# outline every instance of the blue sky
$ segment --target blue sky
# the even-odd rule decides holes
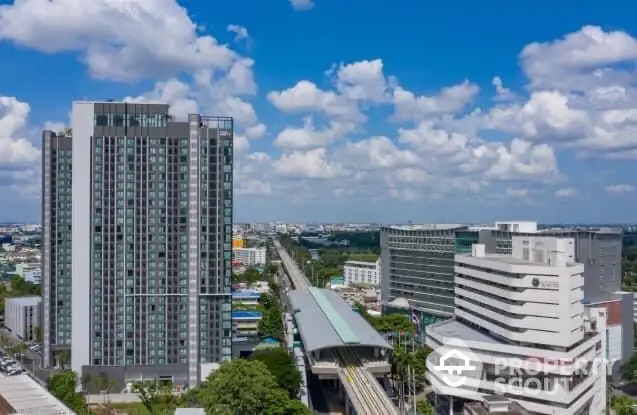
[[[637,139],[637,25],[632,18],[637,7],[629,1],[437,2],[390,2],[378,0],[237,0],[230,2],[155,0],[91,0],[78,9],[76,0],[0,0],[0,221],[38,221],[40,214],[40,130],[66,126],[71,102],[77,99],[124,99],[141,102],[169,102],[177,118],[192,112],[235,116],[235,221],[285,220],[290,221],[468,222],[534,218],[542,222],[627,222],[635,220]]]

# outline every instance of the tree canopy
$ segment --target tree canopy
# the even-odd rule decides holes
[[[84,414],[89,412],[85,398],[83,394],[76,392],[76,386],[78,382],[77,376],[73,371],[63,370],[54,373],[50,375],[47,381],[47,388],[49,392],[63,403],[74,412],[80,414]]]
[[[255,268],[251,267],[246,269],[243,273],[233,273],[232,278],[232,283],[245,283],[249,285],[253,284],[261,280],[262,280],[262,273]]]
[[[629,382],[633,383],[637,383],[637,354],[633,354],[630,359],[621,366],[620,373],[623,379]]]
[[[615,412],[616,415],[633,415],[637,412],[633,408],[636,403],[637,402],[628,396],[624,395],[622,396],[617,396],[612,398],[611,403],[612,408]]]
[[[356,303],[354,307],[365,320],[377,331],[381,333],[394,332],[401,332],[413,334],[416,328],[414,324],[407,316],[397,313],[388,315],[376,316],[370,315],[366,308],[359,303]]]
[[[259,361],[264,363],[270,372],[274,377],[276,382],[282,389],[286,390],[291,398],[295,398],[298,396],[302,382],[302,379],[295,362],[288,352],[282,348],[272,348],[270,349],[258,350],[252,353],[249,359]]]
[[[271,415],[308,415],[312,413],[298,401],[290,398],[287,392],[279,387],[274,377],[263,362],[256,360],[244,360],[240,359],[224,363],[200,385],[184,394],[184,404],[202,407],[209,413],[240,415],[252,415],[256,414]]]
[[[418,401],[416,405],[416,410],[418,414],[419,415],[433,415],[434,413],[434,409],[430,403],[426,399],[424,400]]]
[[[282,319],[282,309],[279,298],[276,294],[279,288],[276,284],[272,284],[271,287],[272,293],[266,293],[261,295],[259,302],[263,310],[262,317],[258,324],[258,332],[261,337],[272,337],[283,340],[284,335],[284,329]]]
[[[150,414],[160,413],[163,410],[174,410],[179,405],[179,398],[172,393],[172,384],[153,381],[141,381],[143,382],[138,382],[133,385],[133,392],[137,394],[141,402]]]

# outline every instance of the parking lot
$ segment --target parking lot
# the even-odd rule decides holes
[[[21,354],[17,356],[12,356],[5,350],[0,349],[0,354],[4,360],[14,360],[18,365],[6,365],[7,367],[18,368],[24,370],[30,374],[40,382],[46,382],[50,371],[42,369],[41,364],[42,360],[41,355],[41,348],[39,344],[27,343],[28,348]],[[20,342],[12,333],[4,328],[0,328],[0,337],[6,342],[12,344]],[[6,375],[8,375],[9,371],[3,370],[0,362],[0,370]]]
[[[4,374],[9,376],[13,376],[21,374],[25,372],[25,370],[21,363],[17,361],[3,352],[0,352],[0,371]]]

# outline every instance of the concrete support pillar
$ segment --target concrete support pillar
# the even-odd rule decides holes
[[[374,350],[374,358],[378,359],[380,355],[380,349],[377,347],[375,347]]]

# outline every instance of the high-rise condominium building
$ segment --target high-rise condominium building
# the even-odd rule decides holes
[[[41,272],[42,302],[42,320],[43,364],[46,368],[53,364],[56,353],[70,350],[71,338],[71,291],[72,287],[71,272],[71,263],[72,247],[71,243],[72,229],[71,207],[72,203],[72,140],[69,131],[58,134],[51,131],[44,131],[42,141],[42,247],[43,245]]]
[[[112,102],[74,102],[72,117],[73,139],[73,247],[72,348],[71,365],[74,371],[94,376],[102,373],[115,382],[115,391],[127,382],[151,378],[171,380],[176,384],[196,385],[211,364],[231,358],[231,302],[233,127],[232,118],[191,115],[186,122],[172,121],[167,105]]]

